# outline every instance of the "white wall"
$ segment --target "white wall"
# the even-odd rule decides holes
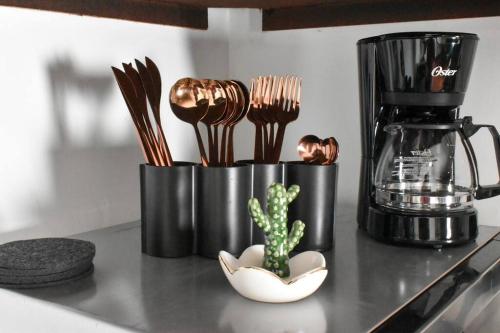
[[[114,20],[0,7],[0,89],[2,116],[0,131],[0,242],[14,239],[69,234],[139,219],[138,165],[141,161],[128,113],[111,74],[110,66],[148,55],[158,63],[164,82],[162,105],[167,136],[175,159],[196,161],[197,155],[192,129],[171,115],[166,96],[168,89],[176,79],[185,76],[222,78],[233,77],[248,83],[250,78],[260,74],[294,73],[303,77],[303,103],[299,120],[288,127],[282,159],[296,159],[295,144],[303,134],[337,137],[341,145],[339,193],[339,212],[355,204],[357,190],[360,150],[356,55],[355,42],[362,37],[396,31],[423,30],[453,30],[479,33],[481,39],[463,112],[472,115],[478,121],[500,125],[500,115],[495,111],[500,102],[500,67],[495,64],[500,55],[500,18],[488,18],[389,24],[260,33],[260,13],[254,10],[210,10],[210,28],[208,32]],[[251,157],[254,128],[243,122],[237,129],[237,158]],[[481,219],[481,223],[500,225],[500,206],[496,198],[476,204],[483,214],[497,219]],[[491,155],[490,147],[480,146],[478,156]],[[489,165],[485,173],[495,180],[495,167]]]
[[[158,63],[163,79],[164,93],[162,101],[164,123],[174,158],[178,160],[196,160],[195,141],[191,127],[177,120],[170,111],[168,103],[168,88],[179,78],[184,76],[205,77],[226,77],[228,69],[228,47],[226,29],[227,11],[212,11],[210,15],[212,26],[208,32],[106,19],[0,7],[0,106],[2,117],[0,128],[0,242],[14,239],[55,235],[65,235],[139,219],[138,165],[142,158],[137,146],[130,117],[112,75],[110,65],[120,66],[121,62],[149,56]]]
[[[358,187],[360,153],[360,135],[356,41],[362,38],[391,32],[410,31],[455,31],[477,33],[480,39],[469,87],[462,110],[462,115],[472,115],[476,123],[489,123],[500,127],[500,29],[500,17],[368,25],[269,32],[260,32],[260,12],[253,10],[235,10],[231,12],[230,29],[231,33],[229,47],[230,57],[230,75],[246,82],[258,75],[293,73],[303,77],[303,94],[299,119],[288,126],[282,156],[284,160],[297,159],[296,144],[301,137],[307,134],[314,134],[320,137],[336,136],[340,144],[340,169],[338,205],[339,214],[356,204]],[[479,140],[474,140],[479,161],[487,161],[480,166],[482,183],[495,183],[498,179],[491,141],[487,133],[481,133]],[[480,212],[480,224],[500,225],[500,197],[475,203]],[[253,134],[253,128],[247,123],[240,132],[242,142]],[[251,154],[252,146],[240,144],[247,155]]]

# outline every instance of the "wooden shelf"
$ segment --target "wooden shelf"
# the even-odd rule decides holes
[[[128,20],[133,21],[202,29],[208,29],[208,21],[207,8],[180,4],[173,1],[151,0],[0,0],[0,5],[44,10],[74,14]]]
[[[263,31],[339,26],[414,21],[495,16],[500,16],[500,0],[377,0],[339,0],[337,1],[325,1],[320,4],[307,5],[299,7],[268,9],[263,11]]]
[[[178,26],[199,29],[207,29],[208,25],[207,8],[257,8],[263,11],[262,19],[264,31],[338,26],[428,20],[496,16],[500,16],[500,0],[337,0],[192,0],[0,0],[0,5],[28,8],[83,15],[112,18],[151,23]]]
[[[318,5],[333,2],[344,2],[347,0],[156,0],[160,1],[181,4],[200,7],[217,8],[243,8],[266,9],[293,8],[314,5]]]

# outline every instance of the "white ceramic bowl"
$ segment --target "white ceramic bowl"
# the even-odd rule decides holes
[[[309,251],[303,252],[291,258],[289,262],[290,270],[290,277],[283,279],[262,267],[264,255],[264,245],[253,245],[245,250],[238,260],[229,253],[224,251],[220,251],[219,256],[219,261],[224,272],[231,285],[238,293],[247,298],[257,301],[275,303],[293,302],[304,298],[315,292],[323,282],[327,275],[327,271],[324,257],[321,253],[314,251]]]

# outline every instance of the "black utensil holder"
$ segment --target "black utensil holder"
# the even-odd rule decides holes
[[[237,162],[251,165],[253,178],[252,191],[252,197],[257,198],[261,204],[264,211],[267,212],[267,188],[273,183],[285,183],[284,178],[284,164],[262,164],[256,163],[252,160],[245,160]],[[257,227],[253,222],[252,225],[252,245],[257,244],[264,244],[265,240],[265,236],[261,229]]]
[[[195,226],[196,232],[197,254],[211,258],[217,258],[220,250],[224,250],[235,255],[240,255],[251,243],[251,223],[247,207],[248,201],[252,193],[252,166],[245,164],[239,164],[232,167],[209,167],[195,166]]]
[[[162,257],[179,257],[191,255],[193,251],[193,173],[194,164],[186,162],[177,162],[171,167],[158,167],[144,164],[140,165],[141,214],[141,240],[142,252],[151,256]]]
[[[300,186],[300,192],[297,198],[290,204],[288,214],[289,229],[295,220],[302,220],[306,225],[303,238],[295,249],[297,251],[305,251],[309,250],[320,251],[326,251],[331,249],[334,244],[334,228],[336,199],[337,177],[338,168],[337,164],[327,165],[311,165],[300,162],[285,162],[285,175],[287,187],[296,184]]]

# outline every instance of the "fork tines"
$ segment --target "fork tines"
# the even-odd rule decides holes
[[[301,85],[302,79],[296,76],[286,75],[288,76],[260,76],[251,80],[250,103],[250,109],[248,113],[248,119],[255,124],[256,128],[254,159],[256,163],[278,163],[284,138],[285,131],[287,124],[297,119],[300,107],[301,91]],[[275,132],[275,125],[277,124],[277,132]]]

